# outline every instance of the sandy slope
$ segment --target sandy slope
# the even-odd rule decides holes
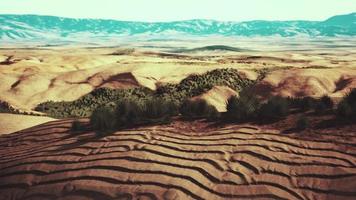
[[[11,133],[25,129],[47,122],[55,120],[55,119],[47,117],[36,116],[22,115],[16,115],[12,114],[0,113],[0,135],[3,134],[7,134]]]
[[[226,109],[227,101],[233,96],[238,96],[238,93],[230,88],[225,86],[214,86],[212,89],[198,96],[192,98],[191,100],[195,101],[196,100],[204,100],[209,104],[213,106],[220,112],[225,112],[228,110]]]
[[[331,133],[328,137],[314,137],[305,138],[292,134],[284,135],[272,130],[261,130],[253,127],[225,126],[218,128],[206,128],[190,131],[182,127],[192,127],[192,123],[172,125],[145,127],[118,132],[103,138],[94,137],[94,132],[69,133],[70,121],[64,120],[48,123],[13,134],[0,136],[0,199],[91,199],[238,199],[287,199],[292,200],[313,199],[324,200],[328,199],[339,200],[356,199],[356,135],[350,133],[347,137]]]
[[[356,68],[331,68],[327,69],[297,69],[281,70],[273,72],[266,76],[256,87],[256,93],[260,94],[264,96],[273,95],[287,96],[298,97],[309,96],[320,97],[324,95],[328,95],[335,98],[340,98],[350,91],[351,88],[356,88]]]

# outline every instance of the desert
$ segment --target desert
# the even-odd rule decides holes
[[[97,137],[95,131],[91,130],[88,118],[80,118],[84,128],[78,132],[71,128],[74,119],[58,119],[41,116],[47,114],[33,110],[37,105],[49,101],[73,101],[99,88],[122,89],[144,87],[154,90],[165,84],[176,84],[193,74],[203,74],[212,70],[230,68],[238,70],[245,79],[256,81],[254,92],[265,99],[269,94],[295,97],[328,95],[337,101],[354,87],[356,78],[355,63],[355,52],[352,48],[299,51],[251,52],[236,52],[224,50],[201,50],[179,54],[163,52],[152,48],[123,47],[89,49],[85,47],[67,48],[25,49],[4,49],[0,51],[3,59],[0,69],[2,84],[0,98],[17,111],[28,115],[1,114],[1,149],[1,187],[2,199],[188,199],[355,199],[356,154],[355,125],[321,126],[323,120],[311,114],[312,128],[301,131],[293,129],[298,114],[292,114],[282,121],[269,124],[258,124],[251,122],[235,124],[216,123],[198,119],[195,123],[176,118],[168,124],[158,125],[147,125],[120,130],[106,136]],[[216,86],[212,90],[194,98],[205,99],[221,111],[226,111],[226,103],[228,98],[239,93],[228,87]],[[270,70],[262,79],[258,73],[261,69]],[[331,116],[325,115],[324,121],[333,120]],[[6,126],[11,120],[14,124]]]
[[[356,196],[356,43],[355,33],[356,13],[334,16],[322,21],[302,20],[269,21],[257,20],[242,22],[199,19],[164,22],[121,21],[108,19],[74,18],[21,14],[0,14],[0,200],[200,200],[248,199],[319,200],[355,200]]]

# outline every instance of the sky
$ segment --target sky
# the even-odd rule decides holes
[[[321,21],[335,15],[352,13],[356,11],[356,0],[0,0],[0,14],[33,14],[80,18],[92,18],[113,19],[129,21],[147,21],[151,22],[164,21],[174,21],[194,19],[212,19],[222,21],[237,21],[260,20],[310,20]]]

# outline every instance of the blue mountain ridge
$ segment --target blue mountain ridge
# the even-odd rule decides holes
[[[143,35],[164,35],[181,34],[195,36],[207,36],[211,35],[232,36],[273,36],[292,37],[301,35],[310,37],[325,36],[331,37],[340,36],[356,36],[356,12],[351,14],[335,16],[323,21],[267,21],[259,20],[243,22],[224,22],[212,20],[192,20],[168,22],[154,22],[156,23],[94,19],[78,19],[49,16],[29,15],[16,15],[6,14],[0,15],[0,38],[2,41],[21,40],[34,40],[70,38],[83,36],[92,37],[113,37]]]

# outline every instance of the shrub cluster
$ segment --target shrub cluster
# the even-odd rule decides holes
[[[104,106],[107,104],[114,103],[120,100],[124,99],[139,100],[143,100],[149,98],[153,96],[153,92],[146,88],[136,88],[117,90],[106,88],[99,88],[86,95],[85,95],[77,100],[70,102],[55,102],[51,101],[39,104],[35,109],[36,111],[43,112],[52,117],[57,118],[85,117],[90,117],[93,111],[100,106]]]
[[[255,96],[251,94],[240,93],[240,97],[233,96],[228,100],[227,107],[226,117],[229,121],[240,122],[255,120],[258,120],[262,122],[268,122],[278,120],[283,118],[287,116],[289,112],[289,103],[287,99],[279,96],[269,98],[268,100],[263,103]]]
[[[80,121],[76,119],[77,120],[75,120],[72,122],[71,131],[76,132],[82,131],[86,130],[86,128]]]
[[[90,123],[93,129],[98,131],[101,132],[108,132],[112,131],[116,129],[116,116],[115,116],[113,108],[112,108],[108,106],[103,106],[96,108],[93,112],[90,118]]]
[[[160,87],[155,91],[152,91],[146,88],[118,89],[115,90],[106,88],[97,89],[75,101],[69,102],[55,102],[51,101],[39,104],[35,109],[36,111],[43,112],[54,118],[88,117],[89,117],[96,108],[100,106],[104,106],[107,104],[114,103],[123,99],[126,99],[134,101],[144,101],[153,98],[160,98],[169,100],[175,104],[180,105],[187,99],[194,96],[199,95],[209,90],[214,86],[219,85],[224,86],[228,86],[238,91],[252,84],[254,82],[240,75],[237,69],[216,69],[200,75],[192,75],[183,80],[178,84],[167,84]]]
[[[192,75],[184,79],[178,84],[167,84],[162,86],[157,89],[157,95],[164,96],[168,96],[173,99],[175,99],[181,102],[188,98],[199,95],[211,89],[215,86],[227,86],[237,91],[240,91],[245,88],[253,84],[255,82],[246,78],[242,77],[238,70],[230,68],[224,69],[216,69],[200,75]]]
[[[268,121],[274,121],[285,118],[289,113],[289,109],[290,109],[288,100],[285,98],[277,96],[270,98],[266,103],[262,104],[262,105],[259,111],[258,116],[260,120],[265,122]]]
[[[329,110],[332,110],[334,106],[334,102],[332,100],[329,96],[323,96],[322,98],[317,101],[316,102],[314,109],[316,113],[323,113]]]
[[[16,113],[16,111],[9,103],[4,101],[0,101],[0,113]]]
[[[227,103],[227,107],[226,118],[231,121],[240,121],[240,122],[249,120],[253,119],[257,116],[258,112],[257,112],[260,108],[260,103],[258,99],[255,96],[247,94],[242,96],[240,92],[240,97],[234,96],[233,96],[229,99]]]
[[[204,118],[210,120],[215,120],[219,118],[220,114],[214,106],[210,105],[204,100],[195,100],[197,101],[185,100],[180,107],[180,112],[185,119],[199,119]]]
[[[337,107],[336,112],[337,116],[338,116],[345,119],[355,120],[356,118],[356,88],[354,88],[340,101]]]
[[[277,121],[284,118],[289,115],[291,109],[296,109],[301,112],[305,112],[311,110],[318,114],[322,114],[328,111],[332,111],[334,104],[331,98],[327,96],[324,96],[319,99],[316,99],[311,97],[295,98],[275,96],[268,99],[267,101],[263,102],[253,95],[243,91],[240,93],[240,97],[233,97],[228,100],[227,107],[227,112],[224,117],[230,121],[240,122],[245,121],[257,120],[261,122],[270,122]],[[344,102],[352,102],[352,100],[344,100],[339,110],[342,115],[350,115],[351,111],[350,104]],[[350,92],[350,96],[352,96]]]
[[[325,95],[325,96],[322,97],[318,99],[310,97],[296,98],[288,98],[291,108],[295,108],[300,110],[301,111],[306,112],[304,111],[314,110],[315,113],[321,114],[329,110],[332,110],[334,106],[334,103],[330,97]]]
[[[157,98],[152,98],[139,101],[135,101],[130,99],[121,100],[113,104],[108,104],[104,106],[100,106],[94,110],[90,118],[90,123],[93,129],[101,133],[109,133],[118,129],[137,125],[150,124],[154,123],[155,124],[166,123],[170,121],[172,117],[178,114],[178,106],[172,102],[168,100]]]

